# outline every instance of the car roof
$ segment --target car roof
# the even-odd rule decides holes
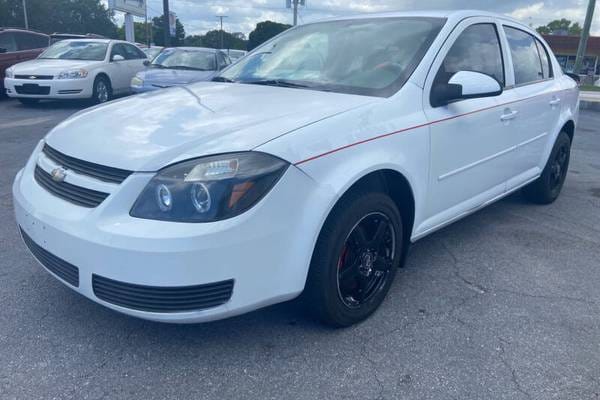
[[[472,9],[474,10],[432,10],[410,11],[399,11],[376,13],[367,13],[352,15],[328,18],[308,23],[307,24],[326,21],[347,20],[375,18],[410,17],[443,18],[457,22],[463,19],[471,17],[488,17],[510,21],[511,22],[529,28],[528,26],[513,18],[505,15],[491,12]]]
[[[164,49],[177,49],[189,51],[199,51],[210,52],[215,53],[220,50],[212,48],[198,47],[191,47],[183,46],[180,46],[176,47],[168,47]]]

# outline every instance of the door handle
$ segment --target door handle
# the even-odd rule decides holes
[[[554,99],[549,102],[550,106],[554,106],[559,105],[561,101],[560,98],[556,98]]]
[[[517,110],[511,111],[505,110],[505,114],[504,114],[500,117],[501,121],[508,121],[513,119],[517,116],[518,112]]]

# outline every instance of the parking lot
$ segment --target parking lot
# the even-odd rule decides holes
[[[43,103],[31,109],[7,99],[0,101],[0,283],[0,399],[219,399],[242,398],[279,399],[600,399],[600,112],[582,111],[573,146],[570,171],[561,197],[550,206],[531,205],[515,194],[416,243],[381,309],[368,321],[349,329],[331,330],[304,317],[293,301],[227,320],[198,325],[170,325],[148,322],[120,315],[90,301],[62,285],[37,264],[21,242],[14,221],[11,196],[11,182],[40,138],[55,125],[83,107],[77,103]]]

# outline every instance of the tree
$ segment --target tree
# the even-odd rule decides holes
[[[152,18],[153,26],[153,34],[152,32],[154,43],[158,46],[164,46],[164,16],[160,15],[162,16]],[[177,17],[176,22],[176,36],[170,38],[170,46],[179,46],[183,45],[185,36],[185,30],[183,25]]]
[[[580,36],[582,29],[578,22],[572,23],[573,22],[564,18],[559,20],[554,20],[546,25],[538,27],[537,31],[541,34],[551,35],[564,34]]]
[[[27,0],[29,28],[43,32],[50,33],[56,32],[80,34],[93,33],[113,38],[117,36],[117,28],[112,19],[112,14],[100,0]],[[24,27],[22,1],[14,0],[0,0],[0,26]]]
[[[134,22],[134,33],[136,42],[145,44],[147,43],[145,22]],[[125,29],[124,24],[118,28],[118,38],[125,41]],[[152,25],[150,22],[148,23],[150,36],[152,36],[150,31],[152,29]],[[151,39],[155,39],[153,38],[151,37]]]
[[[290,25],[278,23],[270,21],[264,21],[257,24],[256,27],[249,35],[248,45],[247,49],[251,50],[273,37],[286,30],[291,27]]]
[[[192,45],[213,48],[220,48],[221,44],[221,30],[212,30],[201,36],[196,35],[187,37],[185,41],[185,45]],[[228,32],[223,31],[223,47],[226,49],[236,49],[245,50],[247,46],[247,42],[241,39]]]

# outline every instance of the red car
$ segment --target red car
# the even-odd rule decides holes
[[[5,70],[9,67],[15,64],[36,58],[49,44],[50,40],[49,36],[41,33],[18,29],[10,29],[0,28],[0,96],[4,95],[5,91],[4,86],[4,80]]]

